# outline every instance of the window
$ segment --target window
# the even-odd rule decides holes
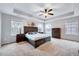
[[[45,26],[47,31],[50,31],[51,29],[51,24],[46,24],[46,26]]]
[[[21,22],[15,21],[11,21],[11,35],[15,35],[21,33],[22,27],[23,27],[23,23]]]
[[[78,22],[76,21],[70,21],[72,22],[67,22],[66,21],[65,26],[66,32],[65,30],[66,33],[64,34],[76,35],[78,35]]]
[[[43,32],[43,25],[44,24],[40,23],[38,25],[38,32]]]
[[[47,23],[45,26],[45,32],[51,35],[52,31],[51,33],[51,24]]]

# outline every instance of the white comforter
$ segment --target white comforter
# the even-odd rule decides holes
[[[25,34],[26,37],[31,40],[35,40],[33,41],[38,40],[46,37],[50,37],[49,36],[48,34],[42,34],[39,33],[35,34]]]

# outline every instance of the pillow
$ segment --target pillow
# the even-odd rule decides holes
[[[33,34],[37,34],[37,32],[33,32]]]
[[[34,34],[32,32],[28,32],[28,34]]]
[[[28,32],[28,34],[37,34],[37,32]]]

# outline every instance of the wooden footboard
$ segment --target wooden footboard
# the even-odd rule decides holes
[[[51,37],[45,37],[47,38],[43,38],[35,41],[31,40],[28,39],[28,42],[36,48],[41,45],[45,43],[46,42],[51,40]]]
[[[35,48],[36,48],[41,45],[48,41],[52,40],[51,39],[50,37],[45,37],[47,38],[43,38],[35,41]]]

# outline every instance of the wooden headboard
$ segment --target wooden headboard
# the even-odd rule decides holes
[[[29,32],[38,32],[38,28],[36,27],[32,27],[24,26],[24,34],[25,34]]]

